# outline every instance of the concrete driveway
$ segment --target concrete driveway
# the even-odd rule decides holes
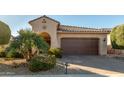
[[[83,70],[81,71],[86,71],[92,74],[92,73],[102,76],[124,76],[124,58],[109,57],[105,56],[63,56],[63,58],[59,60],[62,62],[68,62],[70,64],[68,68],[69,69],[79,69],[80,71]]]

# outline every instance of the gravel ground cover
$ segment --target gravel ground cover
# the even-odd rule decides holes
[[[59,63],[60,61],[60,59],[57,59],[57,63],[58,62],[55,68],[52,69],[47,71],[33,72],[29,71],[28,67],[27,66],[26,61],[23,59],[10,60],[6,60],[2,58],[0,60],[0,76],[78,76],[86,74],[88,75],[92,73],[86,72],[88,71],[83,71],[77,68],[71,68],[71,66],[68,66],[68,71],[66,75],[65,72],[65,66],[63,64]]]
[[[23,59],[7,60],[7,59],[5,60],[4,58],[0,58],[0,76],[105,76],[103,75],[102,75],[87,71],[88,70],[83,70],[75,66],[73,66],[73,64],[82,66],[91,67],[103,70],[116,71],[114,72],[124,73],[124,58],[122,57],[106,56],[63,56],[63,58],[61,59],[57,59],[57,63],[56,67],[50,70],[46,71],[34,72],[36,73],[29,71],[29,70],[27,66],[26,61]],[[65,74],[65,65],[63,65],[66,61],[69,64],[67,72],[67,74]]]

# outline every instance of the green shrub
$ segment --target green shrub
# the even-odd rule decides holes
[[[11,36],[11,33],[10,29],[8,25],[0,21],[0,45],[8,44]]]
[[[111,34],[110,32],[111,43],[113,48],[116,49],[124,49],[124,24],[122,25],[120,25],[113,28]]]
[[[0,57],[6,57],[5,48],[7,47],[1,46],[0,47]]]
[[[44,71],[49,70],[53,68],[54,68],[54,67],[56,64],[56,59],[54,55],[41,55],[43,56],[39,55],[41,56],[36,56],[32,58],[28,65],[30,71],[35,72],[40,71]]]
[[[9,47],[10,47],[10,51],[12,49],[13,52],[13,49],[22,54],[23,56],[26,60],[27,61],[31,60],[34,56],[39,54],[40,51],[42,51],[42,53],[48,53],[49,45],[45,42],[43,38],[35,33],[31,30],[29,29],[23,29],[18,32],[19,34],[18,36],[14,38]]]
[[[59,48],[50,48],[49,50],[49,54],[54,55],[58,58],[61,58],[62,56],[62,50]]]
[[[1,52],[0,53],[0,57],[6,57],[6,53],[3,51]]]
[[[6,57],[9,58],[24,58],[22,54],[18,52],[14,49],[8,50],[10,49],[6,50]]]

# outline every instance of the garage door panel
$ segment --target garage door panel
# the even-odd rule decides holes
[[[98,39],[96,38],[63,38],[61,41],[61,45],[63,52],[63,54],[76,54],[91,55],[97,55],[98,53]]]

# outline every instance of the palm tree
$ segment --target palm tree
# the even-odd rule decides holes
[[[13,41],[11,42],[10,46],[10,50],[13,50],[11,49],[15,50],[23,55],[23,56],[27,61],[31,61],[30,60],[33,56],[37,55],[42,52],[43,53],[47,53],[49,48],[49,45],[45,42],[43,38],[35,33],[34,34],[31,30],[27,29],[22,29],[24,30],[21,30],[17,33],[19,33],[19,36],[15,37]]]

